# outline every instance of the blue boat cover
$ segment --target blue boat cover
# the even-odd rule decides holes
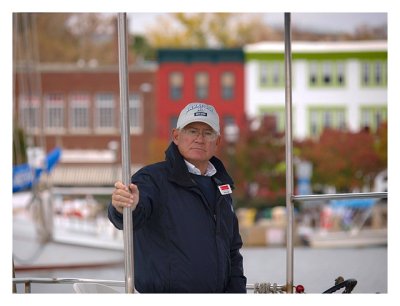
[[[367,198],[362,198],[358,199],[350,199],[334,200],[330,200],[330,205],[333,209],[342,208],[369,208],[373,206],[377,201],[377,199]]]

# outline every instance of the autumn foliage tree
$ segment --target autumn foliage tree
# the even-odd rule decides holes
[[[13,34],[14,44],[17,48],[15,55],[16,61],[25,60],[27,52],[35,52],[38,58],[36,60],[42,63],[76,63],[78,62],[87,63],[91,62],[100,65],[118,64],[118,57],[116,35],[116,19],[115,14],[85,13],[15,13],[13,16]]]
[[[313,171],[312,182],[316,184],[334,186],[340,192],[348,192],[354,189],[359,190],[365,186],[372,187],[373,178],[381,171],[387,168],[386,161],[384,157],[385,153],[379,154],[378,145],[383,146],[380,151],[384,150],[384,145],[382,142],[386,137],[383,132],[381,135],[372,133],[367,130],[362,130],[358,132],[352,132],[329,129],[325,129],[317,141],[308,140],[298,144],[301,158],[312,162],[313,166]]]
[[[378,173],[387,168],[387,124],[383,122],[377,131],[373,133],[366,129],[356,132],[345,131],[329,129],[325,129],[318,139],[308,139],[301,141],[294,141],[294,148],[295,160],[300,159],[310,161],[313,166],[312,181],[313,193],[318,192],[320,187],[329,186],[334,186],[338,192],[350,192],[356,189],[360,190],[366,186],[372,188],[373,180]],[[284,205],[286,180],[285,141],[284,133],[276,131],[275,117],[265,116],[259,121],[249,121],[247,125],[240,130],[240,134],[236,143],[223,142],[220,149],[219,155],[224,161],[235,182],[235,197],[238,206],[262,208],[278,205]]]
[[[262,14],[255,13],[251,14],[231,13],[172,13],[165,16],[161,16],[156,25],[150,27],[146,32],[148,38],[152,45],[157,48],[173,47],[198,48],[220,47],[229,48],[237,48],[246,44],[266,40],[281,39],[282,35],[278,33],[270,27],[265,24],[262,19]]]
[[[13,13],[13,38],[16,46],[20,45],[22,50],[15,52],[15,60],[23,60],[25,52],[36,52],[41,63],[78,63],[82,65],[116,65],[118,61],[117,30],[117,15],[113,13]],[[266,24],[264,13],[238,13],[217,12],[213,13],[168,13],[159,16],[153,25],[147,26],[142,34],[129,34],[128,39],[129,51],[128,59],[129,63],[156,60],[156,49],[161,48],[240,48],[247,44],[263,41],[283,41],[284,37],[283,28],[276,28]],[[356,34],[342,33],[322,33],[317,29],[313,31],[302,30],[293,26],[292,33],[292,40],[322,41],[387,39],[387,26],[382,26],[373,28],[366,26],[357,29]],[[26,47],[28,39],[33,40],[30,47]],[[135,18],[134,14],[147,14],[145,13],[133,13],[131,18]]]
[[[225,143],[221,149],[221,155],[235,181],[235,185],[236,189],[235,194],[239,206],[255,207],[259,208],[281,204],[284,204],[285,194],[285,141],[283,133],[276,131],[275,117],[271,116],[265,116],[255,122],[248,122],[247,126],[241,129],[238,141],[234,144]]]

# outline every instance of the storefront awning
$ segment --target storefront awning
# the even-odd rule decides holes
[[[113,186],[117,180],[122,180],[122,171],[120,165],[61,165],[56,166],[48,178],[49,182],[52,186]],[[131,169],[132,174],[136,172],[140,167],[132,164]]]

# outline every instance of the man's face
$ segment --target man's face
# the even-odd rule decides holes
[[[180,130],[174,129],[173,132],[173,139],[184,159],[191,163],[200,169],[207,166],[209,159],[215,154],[220,141],[220,136],[215,133],[209,125],[201,122],[195,122],[190,124],[189,124]]]

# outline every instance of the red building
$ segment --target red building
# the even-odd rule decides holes
[[[160,49],[158,55],[157,90],[156,94],[157,134],[161,139],[170,140],[170,130],[175,127],[181,109],[190,102],[202,102],[213,105],[216,109],[220,116],[222,134],[226,125],[236,125],[240,128],[244,123],[244,57],[242,49]]]
[[[45,65],[41,64],[35,73],[21,67],[16,70],[15,79],[15,88],[14,115],[15,125],[21,127],[27,136],[30,146],[43,147],[47,153],[58,145],[63,151],[61,163],[56,169],[60,173],[61,184],[67,184],[67,171],[75,174],[71,178],[71,184],[81,184],[79,177],[87,177],[90,172],[95,176],[86,180],[85,184],[109,184],[113,182],[114,178],[107,174],[104,169],[118,166],[121,162],[120,143],[120,108],[119,75],[118,66],[102,67],[80,67],[76,65]],[[155,130],[154,120],[155,114],[155,78],[157,66],[153,65],[140,67],[136,66],[129,68],[129,102],[131,142],[131,161],[135,168],[154,161],[152,146],[154,142]],[[104,179],[100,180],[101,175]]]

